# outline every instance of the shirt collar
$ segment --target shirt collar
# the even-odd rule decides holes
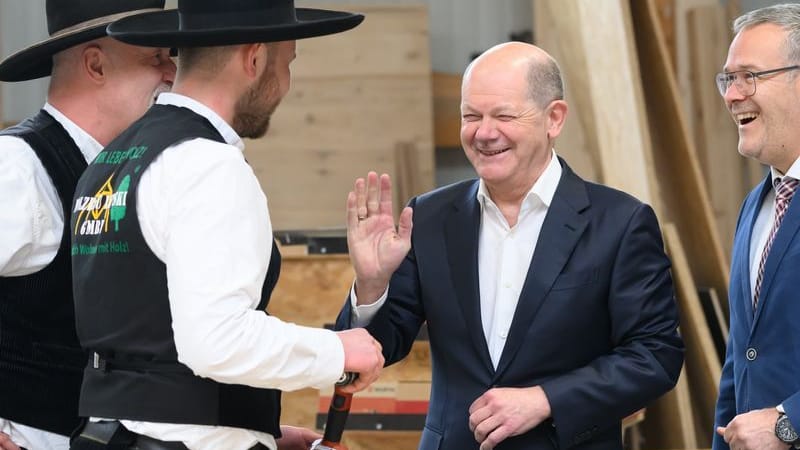
[[[531,204],[536,198],[543,203],[545,207],[549,208],[561,177],[562,171],[562,167],[554,150],[552,150],[551,159],[547,166],[540,176],[526,195],[523,201],[522,209],[532,206]],[[488,189],[483,179],[480,178],[477,199],[483,208],[487,201],[492,202]]]
[[[183,95],[170,92],[160,93],[157,99],[156,104],[169,105],[187,108],[209,120],[214,127],[228,144],[235,146],[241,150],[245,148],[244,143],[241,138],[225,120],[210,108],[196,100]]]
[[[102,151],[103,147],[98,141],[66,116],[49,103],[45,103],[43,109],[55,119],[64,129],[80,150],[87,162],[93,161],[98,154]]]

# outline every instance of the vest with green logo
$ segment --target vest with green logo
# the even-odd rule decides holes
[[[177,360],[167,288],[166,267],[153,253],[145,242],[137,216],[137,188],[142,174],[163,150],[180,142],[196,138],[204,138],[220,142],[225,141],[208,120],[186,108],[156,104],[142,118],[106,147],[84,173],[78,185],[72,210],[72,243],[73,277],[77,330],[82,346],[95,353],[85,371],[80,401],[80,415],[86,416],[184,424],[217,425],[256,430],[279,436],[280,391],[240,385],[224,384],[193,375],[190,369]],[[278,277],[280,266],[280,256],[273,242],[270,264],[258,310],[265,308]]]

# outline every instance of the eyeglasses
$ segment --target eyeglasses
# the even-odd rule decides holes
[[[753,72],[744,70],[740,71],[718,73],[715,78],[717,87],[723,97],[731,85],[735,85],[739,93],[744,96],[751,96],[755,94],[756,90],[756,78],[761,78],[766,75],[773,74],[785,71],[800,69],[800,65],[794,65],[785,67],[757,72]]]

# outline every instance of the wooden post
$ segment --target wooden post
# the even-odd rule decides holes
[[[653,0],[630,0],[638,51],[641,64],[641,75],[645,93],[650,132],[653,140],[652,160],[655,165],[660,194],[668,214],[661,218],[675,223],[691,262],[692,275],[697,284],[714,288],[721,298],[725,300],[724,308],[727,312],[727,294],[729,266],[725,259],[715,222],[707,188],[704,182],[694,142],[690,137],[680,102],[680,96],[673,70],[668,59],[658,23]]]
[[[570,109],[565,130],[556,145],[556,151],[564,155],[569,163],[578,166],[593,166],[597,180],[627,192],[648,203],[661,215],[660,201],[655,189],[655,176],[650,159],[651,141],[643,101],[642,88],[631,23],[629,6],[627,0],[606,0],[599,8],[596,1],[580,0],[565,2],[558,0],[535,0],[533,4],[537,35],[543,48],[557,59],[567,80]],[[579,123],[583,136],[583,148],[578,149],[562,145],[570,139],[570,121]],[[576,168],[579,174],[585,175],[581,168]],[[579,144],[573,140],[570,145]]]

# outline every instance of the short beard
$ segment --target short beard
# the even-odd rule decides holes
[[[257,83],[249,88],[237,101],[234,109],[233,128],[242,138],[259,138],[265,135],[269,127],[271,117],[280,102],[280,97],[278,97],[279,88],[277,79],[273,76],[274,72],[269,66],[262,74]]]

